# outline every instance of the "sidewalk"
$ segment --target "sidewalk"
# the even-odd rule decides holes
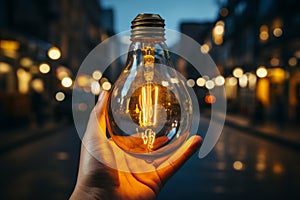
[[[225,123],[226,125],[231,126],[245,132],[249,133],[280,143],[299,150],[300,148],[300,124],[298,123],[287,122],[284,124],[279,124],[275,122],[269,122],[253,123],[247,116],[237,115],[227,113]]]
[[[15,127],[9,130],[3,131],[0,132],[0,155],[6,152],[18,147],[29,143],[39,139],[56,133],[57,130],[61,129],[66,126],[70,126],[71,123],[66,121],[56,122],[52,120],[39,126],[31,124],[31,125],[24,126],[20,127]]]

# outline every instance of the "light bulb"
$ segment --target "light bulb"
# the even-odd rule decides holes
[[[137,154],[155,155],[170,152],[181,146],[188,136],[192,121],[192,102],[186,86],[186,80],[175,70],[171,61],[169,51],[165,43],[164,32],[164,21],[159,15],[153,14],[140,14],[132,21],[131,42],[126,63],[120,75],[111,89],[107,105],[107,126],[109,134],[115,143],[122,149],[130,153]]]

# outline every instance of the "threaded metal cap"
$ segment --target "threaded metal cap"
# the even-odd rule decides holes
[[[131,27],[133,29],[137,27],[159,27],[164,28],[165,24],[164,23],[165,20],[161,18],[161,16],[157,14],[154,14],[144,13],[142,14],[138,14],[137,17],[130,23],[132,24]]]
[[[148,39],[165,40],[164,37],[165,33],[164,25],[165,27],[164,21],[166,21],[159,16],[161,15],[155,14],[140,14],[130,23],[132,24],[131,29],[132,27],[131,34],[131,40],[140,39]]]

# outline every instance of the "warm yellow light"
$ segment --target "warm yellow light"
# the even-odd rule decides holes
[[[102,87],[104,91],[105,89],[107,91],[111,89],[111,83],[107,81],[106,81],[102,83]]]
[[[260,36],[259,34],[260,40],[264,41],[268,40],[269,36],[268,32],[267,31],[264,31],[260,32]]]
[[[273,35],[276,37],[280,37],[283,33],[282,29],[280,28],[275,28],[273,31]]]
[[[215,82],[217,86],[221,86],[224,85],[225,81],[225,78],[222,76],[220,75],[215,78]]]
[[[91,91],[94,95],[98,95],[100,93],[101,89],[100,85],[98,81],[93,81],[91,84]]]
[[[55,96],[55,99],[58,101],[63,101],[65,98],[65,94],[62,92],[57,92]]]
[[[230,86],[234,86],[237,85],[237,79],[235,77],[232,77],[228,78],[228,83]]]
[[[280,60],[279,59],[274,57],[274,59],[273,57],[270,61],[271,66],[279,66],[280,62]]]
[[[263,78],[267,76],[268,75],[268,71],[267,70],[264,66],[260,66],[256,71],[256,75],[260,78]]]
[[[288,61],[289,65],[294,67],[295,66],[297,65],[297,58],[295,57],[291,57]]]
[[[257,83],[256,95],[258,100],[259,100],[265,105],[269,105],[270,101],[270,86],[269,79],[268,79],[262,78],[264,79],[259,79]]]
[[[29,58],[28,57],[24,57],[20,59],[20,65],[24,67],[31,67],[33,65],[33,61]]]
[[[273,68],[275,69],[270,69],[270,75],[272,82],[281,83],[285,80],[285,71],[281,68]]]
[[[212,89],[215,87],[215,83],[211,80],[207,80],[209,81],[206,81],[205,85],[207,89],[211,90]]]
[[[215,37],[214,39],[214,43],[217,45],[221,45],[223,42],[223,38],[221,37]]]
[[[79,87],[85,87],[89,85],[89,77],[87,75],[82,74],[78,75],[77,82],[77,83]]]
[[[20,45],[18,41],[8,40],[1,40],[0,43],[0,48],[6,51],[17,51],[19,49]]]
[[[51,47],[48,51],[48,55],[50,59],[54,60],[58,60],[61,56],[61,52],[59,48],[55,47]]]
[[[194,87],[195,85],[195,81],[193,79],[189,79],[188,81],[187,79],[187,86],[190,87]]]
[[[244,166],[244,164],[240,161],[235,161],[233,164],[233,168],[238,171],[243,170]]]
[[[256,87],[257,78],[255,74],[251,73],[248,73],[248,80],[249,88],[252,90],[254,90]]]
[[[243,73],[243,69],[239,68],[235,68],[233,71],[233,76],[237,78],[238,78],[242,77],[244,72]]]
[[[100,80],[102,76],[102,74],[99,70],[95,70],[92,74],[92,77],[96,80]]]
[[[66,77],[70,77],[71,75],[71,74],[70,70],[63,66],[59,66],[56,70],[56,75],[59,80],[61,80]]]
[[[222,35],[224,32],[224,26],[220,25],[217,25],[214,29],[214,33],[218,35]]]
[[[278,163],[277,163],[273,165],[273,172],[276,174],[280,174],[284,172],[284,169],[282,165]]]
[[[200,77],[199,77],[196,82],[196,83],[199,87],[203,87],[205,85],[206,81],[204,78]]]
[[[28,93],[29,89],[29,83],[31,79],[31,77],[32,77],[30,73],[25,71],[25,70],[21,68],[17,70],[18,84],[18,88],[20,93]]]
[[[244,88],[247,87],[248,82],[248,78],[247,75],[243,74],[239,79],[239,83],[240,87]]]
[[[37,92],[39,92],[39,93],[44,91],[44,84],[42,79],[37,78],[33,80],[32,79],[31,85],[33,89]]]
[[[42,74],[46,74],[50,71],[50,67],[49,64],[45,63],[41,63],[39,66],[39,70]]]
[[[66,77],[62,79],[61,82],[62,86],[68,88],[72,86],[73,82],[71,78],[70,77]]]
[[[11,67],[8,63],[2,62],[0,62],[0,74],[4,74],[10,72],[11,68]]]
[[[210,48],[208,44],[203,44],[200,49],[203,54],[205,54],[209,52]]]

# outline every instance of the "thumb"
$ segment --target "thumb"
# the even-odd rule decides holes
[[[185,142],[182,147],[181,147],[167,160],[162,164],[162,168],[158,169],[158,173],[160,176],[163,182],[164,183],[182,167],[185,162],[201,147],[202,142],[202,138],[198,135],[194,135]]]

